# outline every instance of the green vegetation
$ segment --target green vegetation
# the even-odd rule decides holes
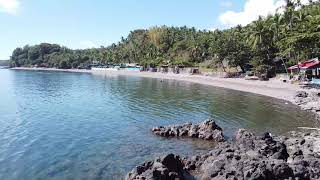
[[[127,38],[121,38],[121,41],[108,47],[104,47],[81,50],[73,50],[54,44],[43,43],[39,45],[31,46],[26,45],[25,47],[15,49],[11,58],[11,66],[35,66],[65,68],[79,68],[86,67],[94,62],[98,62],[102,64],[113,63],[138,63],[146,67],[151,67],[161,65],[182,65],[189,66],[202,64],[206,64],[204,68],[219,68],[226,60],[231,68],[238,68],[244,71],[251,69],[257,73],[261,74],[266,73],[273,74],[277,69],[282,67],[282,60],[279,65],[274,59],[282,59],[289,65],[296,63],[300,60],[304,60],[320,56],[320,3],[317,1],[307,5],[301,5],[299,0],[288,0],[284,9],[284,13],[266,17],[260,17],[259,19],[244,27],[240,26],[225,30],[217,30],[213,32],[207,31],[199,31],[194,28],[180,27],[154,27],[147,30],[136,30],[131,32]]]

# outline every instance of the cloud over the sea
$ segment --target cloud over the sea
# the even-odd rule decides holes
[[[242,10],[238,12],[234,11],[227,11],[220,15],[219,18],[220,23],[225,26],[229,27],[239,25],[246,25],[255,20],[260,16],[266,16],[269,14],[274,14],[277,10],[279,8],[284,5],[284,1],[282,0],[246,0],[246,1]]]
[[[18,13],[19,5],[20,7],[20,2],[17,0],[0,0],[0,12],[4,12],[12,15],[16,15]]]

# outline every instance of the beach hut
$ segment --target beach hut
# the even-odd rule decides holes
[[[314,79],[319,79],[320,77],[320,62],[318,58],[316,58],[314,59],[308,60],[302,63],[299,63],[295,65],[288,68],[289,71],[290,69],[291,74],[295,74],[300,73],[302,74],[309,79],[316,78]]]

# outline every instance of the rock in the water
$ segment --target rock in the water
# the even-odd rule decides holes
[[[320,179],[320,158],[318,154],[316,146],[320,135],[314,134],[310,135],[300,134],[295,137],[286,138],[284,137],[272,137],[270,133],[266,133],[262,136],[255,136],[246,130],[240,129],[237,134],[234,142],[226,142],[221,144],[207,154],[203,155],[198,158],[201,162],[193,163],[201,165],[194,167],[197,172],[196,179],[266,179]]]
[[[189,158],[183,158],[183,161],[177,156],[170,154],[164,158],[149,162],[138,167],[126,176],[128,180],[135,179],[187,179],[191,177],[194,179],[235,179],[242,180],[257,179],[261,180],[278,179],[289,179],[312,180],[320,179],[320,133],[300,133],[294,132],[290,137],[276,136],[272,136],[271,133],[266,133],[261,136],[256,136],[252,133],[244,129],[240,129],[237,133],[233,141],[223,142],[219,143],[216,147],[206,154],[199,155]],[[199,130],[202,128],[208,128],[208,126],[214,126],[214,124],[208,122],[197,125],[188,124],[189,129],[194,134],[202,135],[206,134],[205,130]],[[215,126],[215,130],[220,129]]]
[[[177,156],[173,154],[169,154],[165,156],[155,160],[155,161],[145,163],[140,166],[138,166],[133,170],[129,173],[127,174],[126,179],[127,180],[149,179],[166,180],[182,180],[186,179],[190,176],[187,171],[184,170],[184,166],[182,161],[179,156]]]
[[[189,123],[182,125],[177,125],[164,127],[162,126],[154,128],[151,130],[155,133],[154,134],[166,137],[172,137],[185,136],[207,140],[212,140],[216,141],[221,142],[225,140],[223,134],[221,127],[220,127],[216,124],[214,120],[210,119],[206,121],[199,124],[195,124]]]

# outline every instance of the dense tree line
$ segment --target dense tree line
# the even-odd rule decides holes
[[[66,69],[69,68],[75,68],[84,67],[92,62],[100,51],[99,49],[74,50],[69,49],[65,47],[56,44],[43,43],[33,46],[26,45],[22,48],[17,48],[14,50],[10,59],[11,61],[11,66],[15,67],[26,66],[51,67],[62,68]]]
[[[231,67],[238,67],[243,71],[251,69],[258,73],[274,72],[276,66],[280,59],[289,65],[311,58],[320,56],[320,5],[319,1],[312,1],[307,5],[301,4],[299,0],[286,0],[286,5],[280,9],[285,12],[266,17],[261,17],[257,20],[244,27],[240,26],[225,30],[205,31],[199,31],[194,28],[180,27],[170,27],[164,26],[151,28],[147,30],[134,30],[126,38],[122,38],[117,44],[113,44],[108,47],[104,47],[81,50],[73,50],[54,44],[43,43],[39,45],[31,46],[27,46],[15,49],[11,57],[11,66],[29,66],[34,65],[46,67],[69,68],[75,68],[84,67],[94,62],[98,62],[102,64],[113,63],[138,63],[144,66],[173,65],[183,65],[188,66],[199,65],[199,63],[208,62],[206,66],[213,67],[219,66],[226,60]]]

